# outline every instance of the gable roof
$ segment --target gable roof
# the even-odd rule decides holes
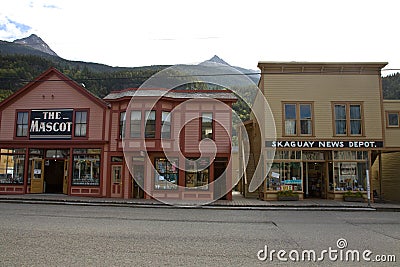
[[[86,97],[90,100],[98,105],[103,108],[109,107],[108,103],[97,97],[76,82],[62,73],[53,66],[39,76],[34,80],[30,82],[26,85],[1,102],[0,103],[0,109],[3,109],[16,101],[24,95],[34,88],[47,81],[51,75],[56,75],[62,81],[68,84],[72,88],[76,90],[79,93]]]

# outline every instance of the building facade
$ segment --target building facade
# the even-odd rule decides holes
[[[381,81],[381,69],[388,63],[323,63],[301,62],[259,62],[258,66],[262,72],[259,86],[269,105],[275,122],[276,138],[260,139],[260,132],[268,129],[260,129],[255,119],[245,124],[249,138],[252,142],[250,155],[256,162],[260,158],[263,165],[262,172],[255,174],[266,178],[257,193],[260,198],[266,200],[275,200],[280,191],[291,190],[299,193],[300,198],[312,197],[330,199],[342,199],[345,191],[360,192],[366,197],[367,189],[367,172],[374,164],[387,145],[385,141],[391,142],[386,134]],[[254,173],[254,167],[250,166],[246,176],[251,177]],[[264,127],[272,127],[272,123],[268,124]],[[377,173],[378,180],[382,173]],[[374,189],[371,187],[371,196]]]
[[[230,163],[231,145],[229,136],[231,129],[231,106],[237,99],[228,91],[176,91],[170,94],[164,89],[143,90],[133,105],[129,108],[130,98],[138,89],[130,89],[111,93],[103,99],[97,98],[80,85],[53,68],[51,68],[36,79],[0,103],[0,194],[58,193],[77,196],[132,198],[203,199],[212,199],[217,195],[231,200],[230,183],[231,170]],[[171,111],[188,100],[194,101],[189,105],[183,106],[184,110]],[[206,146],[210,143],[218,149],[212,153]],[[199,144],[205,144],[205,152],[199,150]],[[220,177],[219,183],[212,184],[214,177]],[[149,100],[157,98],[154,105],[149,106]],[[186,164],[191,165],[184,169],[179,167]],[[194,160],[185,161],[184,156]],[[197,97],[203,99],[196,102]],[[126,154],[123,148],[126,144]],[[165,151],[169,152],[168,158]]]

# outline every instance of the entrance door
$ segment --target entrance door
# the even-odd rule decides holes
[[[132,197],[135,198],[144,198],[144,192],[142,188],[144,185],[144,165],[140,164],[138,165],[134,164],[136,165],[133,165],[132,190]]]
[[[226,183],[227,185],[226,176],[226,170],[228,162],[228,158],[216,158],[214,162],[214,197],[216,196],[220,196],[219,200],[220,199],[222,199],[226,200],[227,198]]]
[[[69,161],[65,159],[64,164],[63,187],[63,194],[68,194],[68,171],[69,163],[68,165]]]
[[[42,159],[32,159],[31,172],[31,193],[43,193],[44,189],[44,160]]]
[[[120,198],[122,197],[122,165],[112,165],[111,174],[111,180],[112,186],[111,193],[111,197],[115,197]]]
[[[326,191],[325,182],[325,163],[317,162],[305,162],[304,164],[306,165],[304,169],[305,185],[304,185],[306,196],[307,197],[322,198],[326,198],[326,194],[325,189]]]

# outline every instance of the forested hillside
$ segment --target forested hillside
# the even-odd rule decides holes
[[[382,79],[382,83],[384,99],[400,99],[400,73],[396,73],[385,77]]]

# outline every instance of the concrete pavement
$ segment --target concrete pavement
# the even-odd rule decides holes
[[[367,203],[351,202],[347,202],[334,200],[320,199],[308,199],[297,201],[263,201],[256,199],[249,199],[245,198],[237,192],[233,192],[233,201],[222,200],[218,200],[212,203],[202,206],[189,206],[185,205],[184,207],[189,208],[227,209],[248,209],[271,210],[329,210],[352,211],[400,211],[400,203],[372,203],[369,207]],[[153,199],[130,199],[108,198],[82,197],[69,196],[61,194],[27,194],[23,195],[0,195],[0,202],[15,203],[44,204],[84,205],[89,206],[120,206],[143,207],[167,207],[174,208],[174,207]]]

